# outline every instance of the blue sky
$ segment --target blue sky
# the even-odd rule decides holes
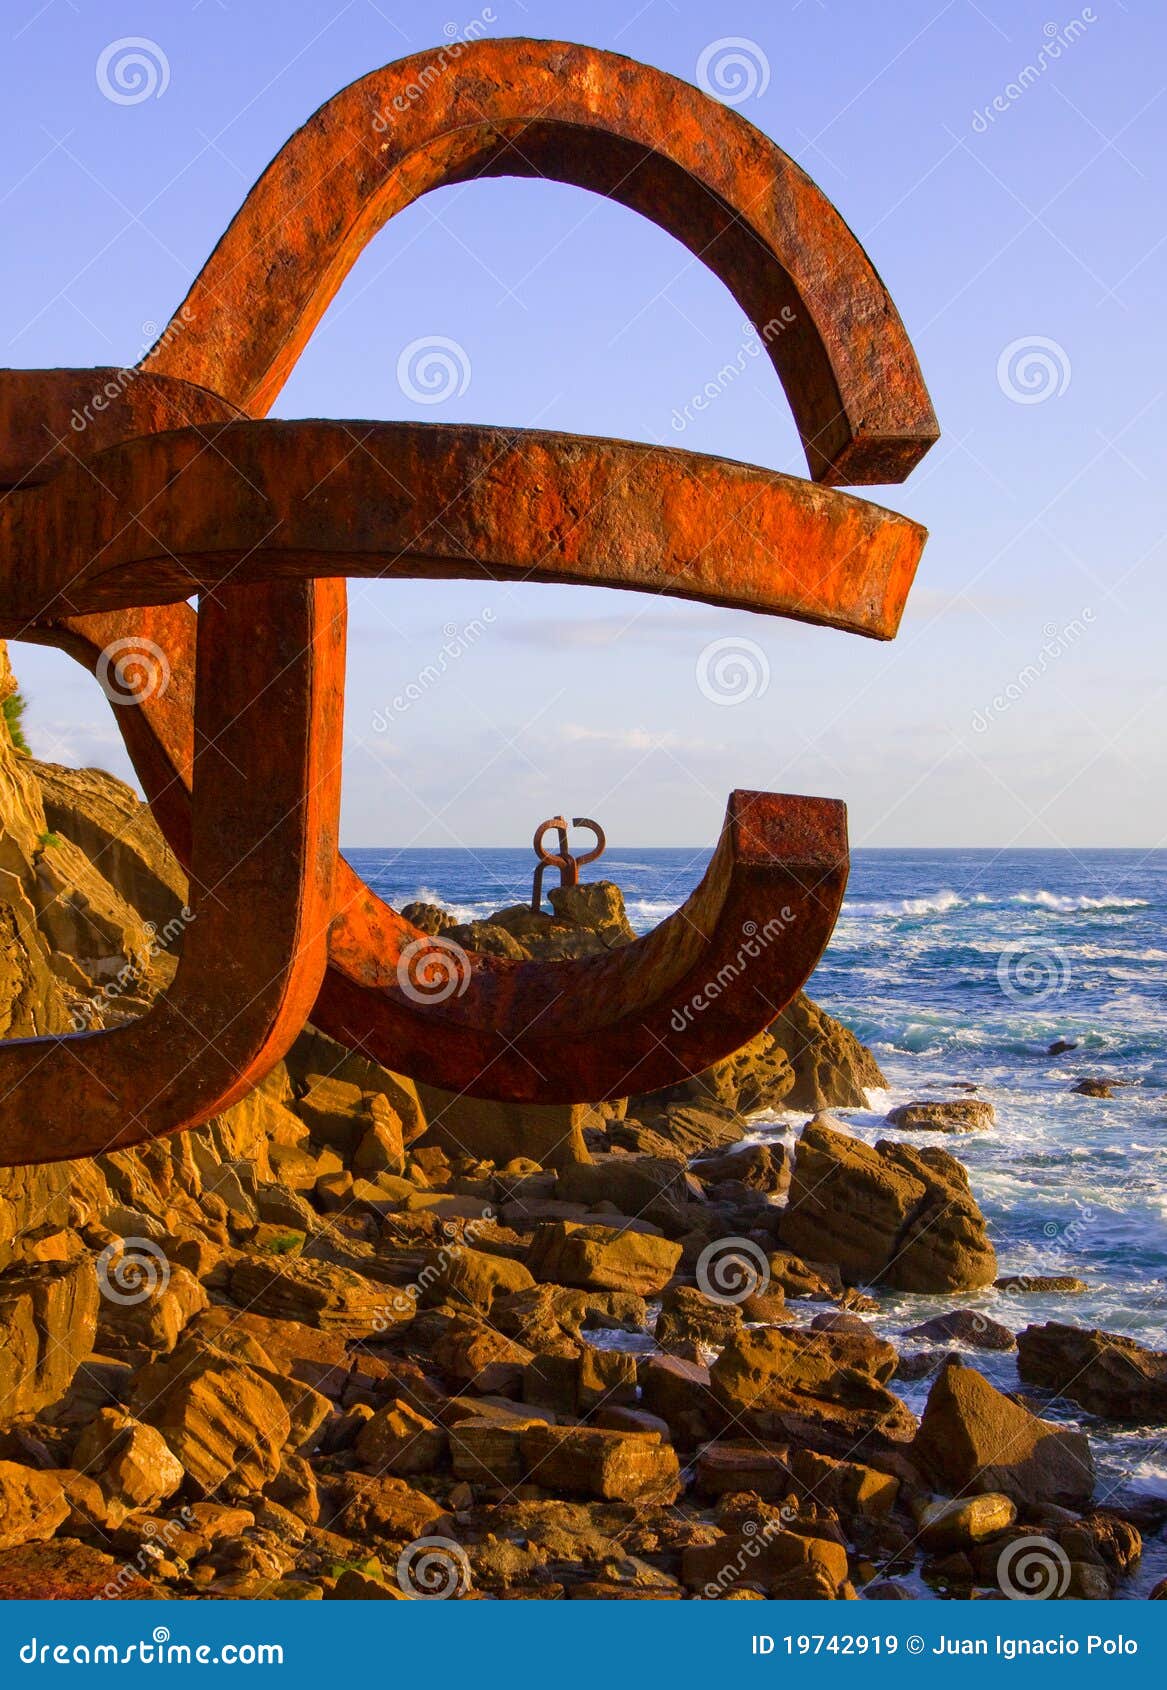
[[[3,0],[1,196],[6,233],[0,361],[19,366],[130,364],[174,309],[254,179],[289,133],[335,90],[372,68],[467,30],[579,40],[640,58],[691,81],[739,38],[747,81],[725,91],[820,183],[867,247],[914,337],[944,437],[904,486],[862,492],[926,523],[932,533],[899,640],[889,645],[734,612],[581,588],[421,583],[352,584],[343,837],[349,844],[524,844],[540,817],[560,810],[597,816],[619,844],[711,844],[732,786],[844,796],[855,845],[1161,845],[1167,835],[1164,735],[1164,185],[1167,22],[1153,0],[1057,9],[1023,0],[704,4],[694,0],[575,4],[498,0],[484,12],[426,0],[171,0]],[[805,473],[785,398],[769,365],[758,358],[680,433],[673,418],[746,343],[740,312],[718,281],[661,231],[607,201],[558,184],[497,180],[433,193],[391,222],[357,263],[276,405],[274,415],[492,422],[656,441]],[[39,754],[127,771],[109,709],[94,683],[61,655],[14,648]],[[697,684],[703,652],[720,640],[741,643],[769,684],[730,706]],[[154,94],[120,104],[98,85],[102,53],[131,35],[153,42]],[[453,340],[461,390],[427,405],[398,376],[403,348]],[[466,650],[403,712],[391,703],[441,651],[445,628],[474,625]]]

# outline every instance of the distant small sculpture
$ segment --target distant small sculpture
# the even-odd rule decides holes
[[[806,980],[830,936],[848,874],[845,809],[837,800],[734,792],[709,870],[684,907],[649,935],[603,956],[543,964],[465,952],[457,991],[425,998],[410,988],[419,953],[439,945],[375,896],[337,852],[347,577],[565,581],[671,595],[893,638],[926,536],[911,520],[833,489],[845,484],[901,482],[937,438],[937,425],[908,337],[880,278],[835,209],[795,163],[735,111],[668,75],[610,53],[552,41],[476,40],[453,62],[424,53],[372,73],[339,93],[287,142],[253,188],[156,345],[133,369],[0,370],[0,633],[66,649],[98,674],[159,826],[189,873],[192,916],[172,990],[138,1021],[108,1031],[13,1041],[0,1046],[0,1163],[96,1155],[204,1122],[243,1095],[282,1057],[306,1020],[390,1067],[478,1097],[549,1102],[586,1101],[659,1088],[702,1070],[765,1027]],[[550,177],[604,194],[658,223],[718,274],[755,328],[788,393],[813,481],[683,451],[524,430],[361,421],[264,421],[298,356],[361,250],[392,215],[439,186],[495,175]]]
[[[580,855],[573,855],[568,848],[567,821],[559,815],[541,823],[534,836],[533,848],[539,860],[534,873],[531,906],[532,912],[538,912],[542,906],[542,888],[545,871],[549,867],[559,868],[561,888],[579,885],[579,868],[600,858],[606,848],[606,836],[598,823],[588,818],[580,817],[572,818],[572,828],[588,828],[594,833],[597,842],[591,850]],[[557,833],[559,849],[556,853],[548,853],[543,846],[544,835],[553,830]]]

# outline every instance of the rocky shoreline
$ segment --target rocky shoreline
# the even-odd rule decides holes
[[[861,1107],[883,1079],[869,1051],[804,996],[745,1050],[684,1087],[611,1105],[534,1108],[476,1102],[402,1079],[308,1028],[261,1088],[203,1130],[96,1160],[0,1171],[0,1596],[329,1599],[812,1598],[1122,1594],[1167,1508],[1097,1506],[1089,1434],[1042,1416],[1056,1399],[1102,1421],[1167,1424],[1167,1357],[1120,1337],[1050,1322],[1013,1330],[964,1305],[987,1286],[1008,1283],[1017,1310],[1045,1281],[1005,1279],[962,1165],[918,1132],[992,1130],[984,1100],[912,1100],[892,1111],[879,1143],[860,1141],[830,1111]],[[183,928],[183,878],[132,793],[106,776],[37,764],[0,743],[0,1023],[7,1036],[111,1023],[141,1011],[170,979]],[[602,882],[553,895],[553,918],[516,908],[462,930],[433,905],[407,912],[426,929],[503,955],[582,956],[630,939],[618,889]],[[904,1331],[903,1352],[867,1324],[884,1291],[950,1297],[948,1312]],[[780,1107],[807,1116],[793,1147],[748,1138],[753,1112]],[[976,1354],[1015,1347],[1024,1393],[1001,1392],[976,1369]],[[917,1380],[930,1382],[919,1419],[900,1393]]]

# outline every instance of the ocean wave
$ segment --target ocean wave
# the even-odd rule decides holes
[[[670,900],[646,898],[631,898],[626,900],[625,906],[627,917],[631,926],[639,932],[657,924],[675,912],[682,900]]]
[[[896,918],[906,916],[921,916],[947,913],[966,906],[967,901],[953,890],[946,889],[934,894],[901,900],[868,904],[861,912],[865,914]]]
[[[1149,907],[1149,900],[1140,898],[1112,896],[1098,898],[1085,895],[1061,895],[1042,889],[1034,893],[1018,893],[1013,895],[1009,901],[1031,907],[1043,908],[1054,913],[1064,914],[1106,910],[1125,910]]]

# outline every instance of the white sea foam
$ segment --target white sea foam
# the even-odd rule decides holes
[[[454,903],[432,888],[423,885],[415,890],[411,899],[402,902],[414,901],[435,906],[443,910],[460,924],[482,919],[494,911],[498,905],[492,901],[469,905]]]
[[[1033,907],[1038,907],[1060,914],[1107,910],[1125,910],[1149,907],[1149,900],[1113,896],[1101,897],[1060,895],[1041,889],[1034,893],[1017,893],[1011,898],[1011,902]]]
[[[953,890],[947,889],[934,894],[901,900],[870,904],[864,913],[894,917],[942,914],[965,907],[967,901]]]

